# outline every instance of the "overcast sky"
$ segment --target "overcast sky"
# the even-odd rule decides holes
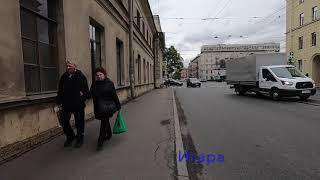
[[[201,45],[237,43],[235,44],[248,43],[262,43],[275,42],[280,43],[282,51],[285,51],[285,40],[286,18],[286,4],[285,0],[149,0],[150,5],[154,15],[160,15],[161,26],[166,36],[166,46],[168,47],[172,45],[176,47],[185,61],[184,63],[186,67],[190,60],[200,53]],[[204,19],[206,18],[215,18],[213,19]]]

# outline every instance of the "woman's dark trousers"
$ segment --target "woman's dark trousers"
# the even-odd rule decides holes
[[[101,119],[100,132],[98,140],[98,144],[102,145],[104,141],[110,139],[112,136],[112,132],[109,120],[110,119],[106,117]]]

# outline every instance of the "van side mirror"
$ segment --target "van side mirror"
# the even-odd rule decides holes
[[[309,74],[307,72],[305,76],[308,77],[309,77]]]

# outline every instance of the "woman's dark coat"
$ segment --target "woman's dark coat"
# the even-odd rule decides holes
[[[113,101],[115,104],[118,111],[121,109],[121,105],[118,97],[116,91],[114,84],[110,79],[106,78],[105,80],[101,81],[95,81],[92,85],[90,89],[90,94],[93,99],[94,107],[94,111],[96,119],[108,118],[113,116],[113,114],[99,114],[97,110],[100,103],[108,102],[109,101]]]

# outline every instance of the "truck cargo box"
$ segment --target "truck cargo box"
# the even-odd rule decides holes
[[[258,81],[258,76],[259,70],[261,66],[278,65],[286,65],[287,63],[286,53],[271,53],[269,54],[260,54],[252,55],[235,59],[233,59],[226,61],[226,70],[227,82],[254,82]]]

